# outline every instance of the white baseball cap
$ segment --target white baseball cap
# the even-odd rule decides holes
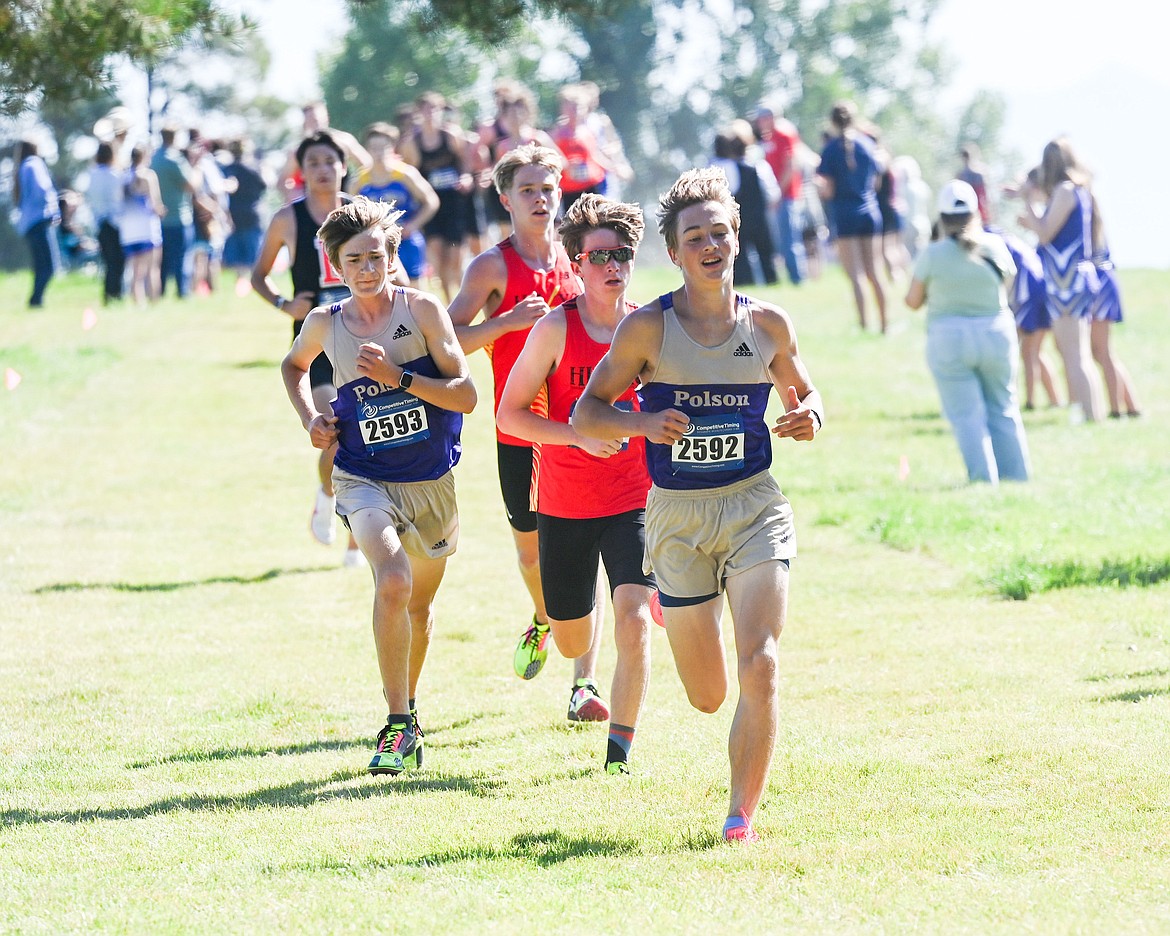
[[[943,215],[968,215],[978,213],[978,199],[975,191],[971,185],[958,179],[954,179],[947,183],[939,192],[937,203],[938,212]]]
[[[94,136],[103,141],[109,142],[117,135],[127,133],[132,127],[134,122],[130,110],[123,106],[116,106],[96,122],[93,129]]]

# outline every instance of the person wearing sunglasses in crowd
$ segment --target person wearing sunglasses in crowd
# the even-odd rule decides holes
[[[535,480],[539,559],[544,601],[554,641],[565,658],[579,658],[595,646],[604,619],[595,594],[600,560],[605,562],[614,610],[616,659],[610,699],[612,710],[605,762],[607,774],[628,774],[629,753],[649,681],[651,613],[649,605],[655,589],[653,576],[643,570],[646,496],[650,485],[643,439],[598,439],[579,435],[568,421],[593,368],[608,349],[618,323],[637,306],[625,300],[636,249],[645,228],[640,207],[587,192],[571,205],[559,227],[562,242],[584,286],[584,293],[557,306],[535,324],[506,382],[496,421],[502,430],[539,446]],[[620,406],[638,407],[633,383],[622,393]],[[533,404],[542,393],[547,394],[547,416],[532,411]],[[574,685],[573,702],[582,694],[587,705],[593,698]]]

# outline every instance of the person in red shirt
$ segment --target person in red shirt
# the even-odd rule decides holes
[[[570,207],[559,229],[566,249],[584,285],[585,293],[558,306],[536,323],[507,381],[497,415],[499,427],[539,446],[535,484],[541,578],[545,604],[556,645],[567,658],[581,657],[593,646],[604,619],[595,596],[600,560],[605,560],[614,611],[617,656],[611,692],[612,714],[605,764],[608,774],[628,773],[629,752],[649,681],[651,600],[655,592],[654,577],[643,569],[646,496],[650,486],[643,438],[602,440],[579,435],[568,421],[594,367],[607,351],[618,323],[636,306],[624,298],[645,224],[640,207],[587,193]],[[570,698],[570,720],[600,704],[595,683],[578,679]],[[619,398],[621,406],[638,409],[634,383]],[[547,416],[532,412],[532,405],[541,392],[547,393]]]
[[[496,413],[508,378],[533,325],[549,312],[551,307],[581,294],[580,282],[557,236],[555,225],[561,198],[560,184],[563,161],[559,153],[536,144],[525,144],[506,153],[493,167],[493,183],[512,220],[512,234],[471,261],[449,312],[465,354],[483,347],[491,358]],[[547,658],[550,631],[540,576],[537,518],[530,501],[534,453],[531,441],[507,433],[497,422],[497,454],[501,491],[515,543],[521,574],[534,604],[533,620],[522,635],[514,655],[514,670],[522,679],[531,679],[540,672]],[[575,680],[593,679],[598,645],[596,640],[592,649],[575,660]],[[603,721],[609,714],[594,708],[585,713]],[[533,404],[543,414],[544,399]]]
[[[781,200],[777,210],[777,248],[783,259],[789,278],[794,285],[799,283],[806,277],[806,265],[802,234],[804,224],[801,215],[801,194],[803,175],[797,156],[802,145],[798,130],[789,120],[778,118],[770,108],[760,107],[756,112],[755,129],[766,159],[773,172],[781,189]]]
[[[600,143],[587,123],[590,101],[588,94],[575,84],[561,90],[558,95],[560,118],[549,134],[566,161],[561,185],[564,195],[564,207],[566,211],[576,199],[587,193],[599,193],[605,182],[607,171],[614,167],[603,151]]]

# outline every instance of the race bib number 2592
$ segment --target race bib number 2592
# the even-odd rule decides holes
[[[692,417],[685,435],[673,444],[671,455],[672,470],[676,473],[702,473],[710,471],[724,471],[740,469],[744,466],[744,455],[745,441],[742,417],[736,413]]]

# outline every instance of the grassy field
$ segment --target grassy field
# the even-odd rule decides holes
[[[782,651],[782,728],[755,849],[727,847],[717,839],[727,797],[726,739],[735,698],[710,717],[688,708],[662,632],[654,634],[654,673],[628,779],[603,775],[604,728],[571,728],[564,719],[571,665],[558,657],[530,684],[511,674],[511,649],[529,614],[496,489],[486,359],[474,356],[482,407],[467,420],[458,483],[464,537],[438,598],[438,627],[418,700],[428,742],[426,770],[392,780],[363,772],[383,713],[369,632],[369,574],[340,568],[342,546],[320,547],[308,535],[315,457],[286,399],[275,367],[288,344],[288,323],[252,296],[218,295],[146,310],[97,308],[97,327],[81,328],[99,285],[82,277],[53,282],[43,313],[23,310],[27,276],[1,278],[0,365],[23,378],[0,402],[0,932],[800,932],[1133,933],[1170,931],[1170,767],[1165,752],[1170,706],[1170,464],[1169,273],[1126,272],[1127,321],[1115,339],[1143,397],[1143,418],[1072,427],[1061,410],[1026,414],[1036,480],[1024,486],[969,487],[923,362],[923,322],[894,302],[894,332],[885,338],[857,332],[844,278],[834,268],[818,283],[761,292],[793,312],[805,361],[827,404],[825,431],[813,445],[778,444],[774,470],[796,509],[801,551]],[[673,286],[671,271],[639,271],[638,297]],[[613,651],[607,642],[600,673],[608,685]]]

